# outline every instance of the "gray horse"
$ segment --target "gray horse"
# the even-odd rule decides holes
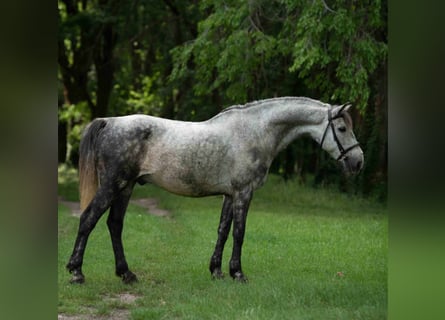
[[[127,284],[138,279],[129,269],[125,257],[121,237],[125,212],[135,183],[152,183],[176,194],[195,197],[223,194],[224,198],[215,249],[210,261],[210,272],[215,279],[223,277],[221,265],[223,251],[233,220],[233,248],[230,263],[230,274],[235,280],[246,281],[241,266],[241,253],[248,209],[254,190],[262,186],[266,179],[269,168],[275,156],[295,139],[303,135],[308,135],[341,164],[346,174],[356,174],[363,168],[364,156],[352,130],[352,121],[347,111],[351,105],[333,106],[313,99],[297,97],[283,97],[263,100],[227,108],[209,120],[202,122],[186,122],[170,120],[144,115],[135,115],[95,119],[85,129],[80,146],[79,176],[82,213],[73,252],[66,268],[73,274],[71,283],[83,283],[85,279],[82,270],[83,257],[89,235],[102,215],[111,207],[107,221],[115,257],[116,274]]]

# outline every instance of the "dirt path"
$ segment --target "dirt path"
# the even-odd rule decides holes
[[[112,311],[111,309],[109,314],[105,315],[95,315],[95,310],[89,310],[91,312],[74,315],[58,314],[58,320],[120,320],[124,320],[129,319],[130,312],[129,308],[134,305],[139,296],[129,293],[122,293],[111,297],[109,296],[104,296],[103,299],[112,303],[116,303],[120,304],[123,308],[114,308]]]
[[[141,207],[146,209],[147,213],[152,215],[166,217],[170,216],[170,212],[166,210],[159,208],[157,199],[153,198],[143,198],[139,199],[130,200],[130,203]],[[63,198],[59,197],[58,202],[66,206],[70,209],[72,215],[79,217],[81,213],[80,208],[80,203],[78,202],[64,200]]]
[[[159,208],[157,199],[153,198],[140,198],[142,199],[138,199],[130,200],[130,203],[137,205],[146,209],[147,209],[147,213],[157,216],[167,217],[170,216],[170,212],[166,210],[162,209]]]

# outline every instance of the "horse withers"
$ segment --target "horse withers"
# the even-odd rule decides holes
[[[221,266],[223,250],[233,223],[233,248],[229,268],[231,277],[240,281],[246,281],[241,265],[241,254],[247,215],[253,191],[262,186],[274,157],[294,140],[306,134],[319,143],[322,148],[338,161],[346,174],[356,174],[362,169],[364,161],[363,153],[354,135],[350,116],[347,111],[351,105],[334,106],[313,99],[297,97],[283,97],[263,100],[227,108],[209,120],[201,122],[187,122],[170,120],[146,115],[134,115],[95,119],[85,128],[80,145],[79,182],[82,213],[73,252],[67,266],[72,275],[71,283],[83,283],[85,278],[82,272],[83,257],[89,235],[102,215],[110,208],[110,212],[107,221],[115,257],[115,272],[126,284],[138,280],[127,264],[121,239],[124,217],[133,188],[136,183],[152,183],[176,194],[194,197],[213,195],[223,195],[223,203],[215,249],[210,261],[210,272],[215,279],[223,277]]]

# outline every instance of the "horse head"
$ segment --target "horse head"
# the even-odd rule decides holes
[[[347,112],[351,106],[350,104],[346,104],[339,106],[329,107],[327,111],[327,116],[324,122],[324,130],[322,138],[319,145],[330,154],[334,158],[341,163],[343,169],[346,174],[356,174],[363,168],[364,160],[363,152],[353,132],[352,120],[350,116]]]

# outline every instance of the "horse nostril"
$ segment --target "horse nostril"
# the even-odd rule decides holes
[[[359,171],[362,167],[362,161],[359,160],[356,165],[356,171]]]

